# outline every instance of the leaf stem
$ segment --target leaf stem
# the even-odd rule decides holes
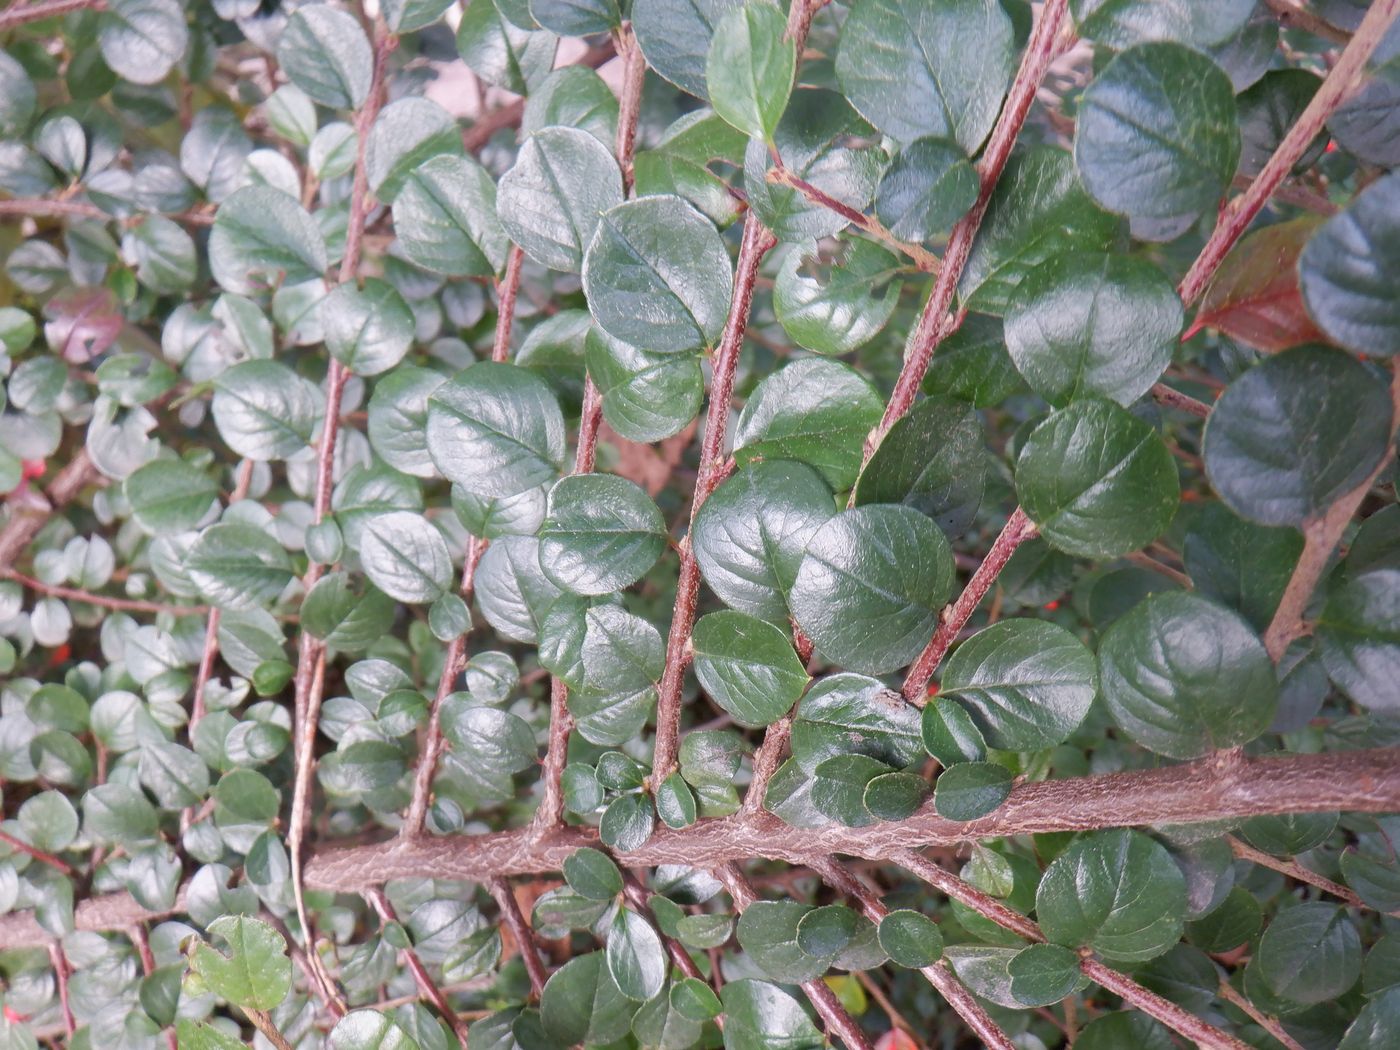
[[[487,880],[487,887],[500,911],[502,921],[515,940],[528,976],[534,998],[538,1000],[542,994],[548,975],[541,960],[531,927],[522,912],[511,885],[506,878],[498,876]]]
[[[1303,866],[1293,859],[1282,859],[1256,849],[1231,834],[1226,840],[1235,856],[1267,868],[1294,880],[1312,886],[1340,899],[1350,906],[1361,908],[1368,907],[1362,899],[1350,889]]]
[[[411,971],[423,997],[434,1006],[451,1028],[462,1046],[467,1046],[467,1026],[448,1002],[444,994],[428,972],[421,959],[412,948],[404,948],[399,951],[400,959]],[[398,922],[393,907],[381,886],[366,891],[366,896],[383,923]]]

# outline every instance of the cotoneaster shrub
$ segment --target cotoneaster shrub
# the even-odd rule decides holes
[[[250,0],[29,0],[0,9],[0,676],[0,1047],[552,1050],[561,1047],[1171,1049],[1400,1047],[1400,625],[1400,521],[1394,491],[1400,293],[1400,0],[794,0],[790,11],[760,0],[374,0],[363,6]]]

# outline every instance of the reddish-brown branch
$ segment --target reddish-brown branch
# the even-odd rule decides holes
[[[949,313],[959,282],[994,189],[1001,176],[1046,70],[1068,41],[1061,36],[1069,0],[1045,0],[1003,108],[978,165],[980,188],[977,201],[951,232],[933,290],[913,334],[905,361],[882,419],[866,443],[865,458],[866,463],[892,425],[911,409],[936,346],[957,328],[957,318],[950,323]]]
[[[573,727],[573,720],[567,706],[567,686],[557,677],[551,680],[549,731],[547,747],[541,774],[541,797],[531,827],[533,834],[543,835],[563,824],[564,798],[562,787],[562,774],[567,761],[569,737]]]
[[[508,251],[505,276],[496,282],[497,300],[497,321],[491,359],[495,362],[504,362],[509,359],[510,343],[523,262],[523,251],[513,244]]]
[[[63,874],[70,877],[74,875],[74,870],[71,865],[55,855],[31,845],[15,836],[0,830],[0,842],[5,844],[26,854],[36,860],[54,868]]]
[[[912,703],[924,702],[930,680],[949,649],[1020,544],[1037,535],[1037,529],[1019,506],[1013,513],[985,558],[954,603],[946,609],[931,640],[909,668],[902,690],[904,697]]]
[[[58,987],[62,1015],[66,1034],[71,1038],[75,1032],[76,1024],[71,1007],[69,991],[69,981],[72,971],[62,947],[61,942],[56,939],[49,942],[48,948],[51,964],[54,970]]]
[[[538,999],[542,994],[548,975],[541,960],[531,928],[522,913],[509,881],[502,877],[488,879],[488,888],[500,911],[502,920],[515,940],[529,979],[534,997]]]
[[[81,10],[106,10],[106,0],[37,0],[37,2],[26,4],[12,4],[0,13],[0,33],[23,24],[48,18],[57,17]]]
[[[1219,981],[1218,992],[1221,999],[1237,1007],[1281,1044],[1289,1050],[1304,1050],[1303,1046],[1293,1039],[1276,1019],[1266,1015],[1244,996],[1234,989],[1224,977]]]
[[[82,589],[46,583],[13,570],[0,570],[0,578],[11,579],[41,594],[119,611],[157,613],[165,613],[175,616],[201,615],[211,612],[210,607],[199,605],[179,605],[96,594]]]
[[[990,1017],[982,1006],[943,963],[939,962],[919,969],[922,974],[980,1039],[983,1045],[994,1050],[1016,1050],[1009,1038]],[[889,911],[874,893],[855,875],[839,862],[829,860],[817,865],[816,870],[829,885],[856,900],[866,918],[878,926]]]
[[[724,455],[735,373],[746,330],[758,271],[763,258],[777,241],[750,211],[746,216],[729,313],[714,362],[699,469],[690,512],[692,524],[699,509],[723,477]],[[689,662],[691,630],[694,622],[700,575],[688,536],[680,544],[680,570],[656,715],[657,729],[651,782],[658,786],[675,768],[679,747],[682,690],[685,670]]]
[[[1267,868],[1295,880],[1312,886],[1341,900],[1354,907],[1363,908],[1368,907],[1358,895],[1348,888],[1305,867],[1295,860],[1278,858],[1253,847],[1233,836],[1228,836],[1227,840],[1235,856]]]
[[[1274,15],[1282,28],[1287,29],[1294,28],[1302,30],[1334,43],[1345,45],[1350,41],[1351,35],[1333,25],[1306,8],[1297,0],[1265,0],[1266,5]]]
[[[849,1050],[873,1050],[868,1038],[841,1004],[830,987],[821,978],[799,984],[825,1025],[827,1036],[838,1036]],[[723,884],[733,900],[737,911],[742,912],[758,900],[756,891],[734,864],[724,864],[715,868],[714,874]]]
[[[835,824],[811,829],[790,827],[771,815],[706,819],[683,829],[658,828],[642,847],[617,856],[622,865],[633,868],[672,864],[711,868],[733,861],[761,858],[808,866],[837,853],[886,863],[902,850],[926,846],[961,846],[971,842],[1018,835],[1166,824],[1234,822],[1254,816],[1337,811],[1400,812],[1400,749],[1378,749],[1254,757],[1231,752],[1163,768],[1018,784],[1000,809],[976,821],[961,823],[941,818],[929,804],[908,819],[852,829]],[[572,826],[404,841],[321,849],[306,860],[306,885],[313,889],[350,892],[403,877],[478,881],[494,876],[555,873],[577,848],[599,843],[595,828]],[[179,898],[171,909],[153,912],[140,907],[129,894],[110,894],[79,902],[74,916],[77,930],[112,930],[177,914],[184,908]],[[49,937],[28,912],[0,916],[0,943],[15,947],[43,946]]]
[[[763,741],[753,758],[753,776],[744,797],[740,812],[747,817],[762,811],[769,782],[785,758],[790,739],[792,725],[796,710],[789,712],[766,729]]]
[[[1152,387],[1151,394],[1154,400],[1165,407],[1172,408],[1202,419],[1208,418],[1212,410],[1210,406],[1200,401],[1159,382]]]
[[[1273,617],[1263,636],[1263,642],[1271,658],[1277,663],[1292,642],[1306,633],[1304,615],[1312,596],[1328,567],[1332,554],[1372,485],[1392,459],[1397,428],[1400,424],[1400,370],[1396,370],[1391,383],[1393,415],[1386,453],[1370,474],[1319,516],[1308,521],[1303,525],[1304,547]]]
[[[1202,294],[1223,260],[1326,124],[1328,118],[1359,86],[1369,59],[1400,11],[1400,0],[1375,0],[1338,60],[1301,115],[1294,123],[1247,191],[1226,205],[1210,238],[1178,288],[1183,302],[1189,305]]]
[[[404,948],[399,951],[400,960],[411,971],[423,997],[434,1006],[451,1028],[464,1048],[467,1044],[467,1026],[449,1004],[444,994],[433,979],[413,948]],[[383,923],[398,922],[393,908],[382,888],[376,887],[365,893]]]
[[[699,980],[704,979],[698,967],[684,946],[673,938],[664,934],[660,934],[675,967],[681,970],[686,976]],[[624,873],[624,895],[633,908],[640,913],[651,911],[646,890],[631,873]],[[722,1018],[718,1022],[722,1028]]]
[[[811,202],[832,211],[885,246],[912,259],[921,271],[936,275],[940,264],[938,257],[920,245],[903,241],[875,218],[835,198],[780,164],[767,172],[767,181],[796,190]]]
[[[619,94],[619,112],[615,143],[615,154],[621,170],[625,195],[631,195],[634,178],[633,161],[637,128],[646,69],[645,59],[630,27],[625,27],[616,34],[615,43],[616,49],[623,62],[622,82]]]

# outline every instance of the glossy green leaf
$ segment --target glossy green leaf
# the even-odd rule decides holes
[[[326,5],[310,5],[296,10],[282,31],[277,48],[278,63],[291,80],[316,102],[333,109],[352,109],[362,105],[371,87],[374,59],[370,44],[354,15]]]
[[[725,1035],[726,1050],[772,1050],[776,1046],[786,1050],[816,1050],[827,1045],[798,1000],[774,984],[752,979],[725,982],[721,992],[726,1022]]]
[[[968,152],[976,151],[991,130],[1013,71],[1015,60],[1011,20],[996,0],[962,0],[930,6],[903,0],[859,0],[843,27],[835,67],[843,89],[854,107],[880,130],[905,143],[924,137],[952,138]],[[969,63],[967,56],[976,54],[978,61]]]
[[[586,474],[563,478],[550,490],[547,514],[539,532],[541,565],[547,575],[563,588],[579,594],[594,595],[606,594],[633,584],[647,572],[666,548],[667,529],[660,511],[643,490],[634,483],[616,475]]]
[[[219,497],[220,486],[203,471],[183,460],[163,459],[151,462],[131,474],[124,483],[124,492],[131,505],[133,517],[152,535],[179,533],[198,526],[209,514]]]
[[[1052,414],[1029,435],[1016,464],[1016,485],[1023,509],[1052,547],[1082,557],[1115,557],[1143,547],[1164,531],[1178,508],[1179,488],[1176,466],[1164,442],[1149,425],[1113,403],[1099,400],[1078,401]]]
[[[381,202],[392,205],[427,162],[440,155],[459,156],[463,150],[459,126],[449,113],[433,101],[419,96],[409,96],[389,103],[380,112],[371,129],[366,143],[365,170],[370,189]],[[471,169],[447,175],[466,179]],[[488,2],[480,7],[489,8]]]
[[[232,449],[248,459],[264,461],[290,458],[310,445],[318,420],[319,407],[311,389],[284,365],[270,361],[247,361],[226,371],[216,379],[212,413],[221,437]]]
[[[1088,192],[1107,210],[1140,218],[1166,220],[1197,214],[1218,203],[1235,172],[1241,148],[1232,84],[1222,70],[1201,52],[1171,41],[1139,44],[1121,52],[1096,76],[1080,102],[1075,137],[1075,161]]]
[[[771,140],[787,103],[796,67],[796,53],[793,43],[786,35],[786,17],[777,5],[766,0],[750,0],[742,6],[726,12],[715,26],[706,61],[706,84],[711,104],[717,114],[750,137]]]
[[[459,25],[456,40],[458,53],[469,68],[485,82],[518,94],[526,94],[532,85],[539,83],[553,68],[557,39],[552,33],[527,31],[512,23],[503,12],[503,4],[495,0],[484,0],[468,7]]]
[[[589,331],[585,345],[587,371],[601,395],[604,420],[622,437],[634,442],[647,443],[663,440],[680,432],[698,414],[704,392],[704,379],[698,356],[655,353],[621,342],[594,326]]]
[[[1390,428],[1389,395],[1375,371],[1341,351],[1306,346],[1268,358],[1236,379],[1219,399],[1207,426],[1203,452],[1211,485],[1237,514],[1262,525],[1300,525],[1362,482],[1373,471],[1388,447]]]
[[[484,362],[465,369],[436,389],[428,401],[427,451],[443,475],[477,495],[498,497],[514,495],[553,479],[562,469],[566,450],[563,417],[556,398],[545,382],[527,369],[504,363]]]
[[[799,983],[817,978],[826,971],[836,953],[823,956],[814,956],[805,952],[799,943],[799,921],[813,909],[791,901],[758,901],[748,906],[740,916],[737,928],[738,942],[761,972],[774,980],[786,983]]]
[[[159,83],[184,56],[190,41],[184,7],[175,0],[113,0],[103,10],[98,23],[98,40],[103,60],[118,75],[136,84],[147,85]]]
[[[959,763],[944,770],[937,778],[934,791],[934,806],[939,815],[951,820],[962,821],[975,820],[994,811],[1009,797],[1012,788],[1013,775],[1006,767],[991,762],[973,761]]]
[[[1247,0],[1228,0],[1202,5],[1156,0],[1071,0],[1070,9],[1080,34],[1087,39],[1116,48],[1123,48],[1147,41],[1175,41],[1199,47],[1220,43],[1240,31],[1254,10],[1254,5]]]
[[[1080,835],[1047,869],[1036,895],[1036,913],[1048,941],[1071,947],[1087,945],[1112,962],[1142,962],[1162,954],[1181,937],[1185,907],[1185,879],[1165,849],[1142,833],[1129,830],[1111,830]]]
[[[727,252],[714,226],[681,197],[660,196],[626,202],[604,213],[588,246],[583,267],[583,285],[594,320],[613,337],[654,351],[675,352],[714,345],[727,316],[733,271]]]
[[[606,958],[608,969],[619,990],[631,1000],[648,1000],[657,995],[664,985],[667,971],[667,958],[659,936],[656,931],[644,918],[623,907],[616,913],[607,937]]]
[[[567,127],[548,127],[532,135],[522,148],[513,167],[502,177],[497,194],[497,210],[505,232],[534,262],[559,270],[578,273],[583,267],[585,254],[605,212],[624,202],[621,174],[610,150],[589,133]],[[629,238],[623,233],[619,250],[624,252]]]
[[[965,152],[958,144],[942,138],[920,138],[911,143],[899,154],[881,179],[875,202],[876,216],[894,236],[906,241],[922,242],[947,233],[975,202],[979,191],[978,178]]]
[[[621,1038],[628,1031],[635,1007],[619,990],[604,962],[604,953],[594,952],[574,958],[551,975],[540,1001],[541,1018],[545,1032],[563,1046],[579,1043],[602,1044]]]
[[[387,371],[400,362],[414,340],[414,322],[412,312],[397,291],[383,281],[370,279],[361,287],[342,284],[333,289],[321,303],[326,345],[331,354],[356,375],[371,376]]]
[[[621,16],[616,0],[530,0],[529,9],[535,20],[542,26],[562,36],[585,36],[616,30],[620,24]]]
[[[361,538],[360,553],[364,568],[371,581],[384,593],[403,602],[424,603],[435,601],[452,584],[451,556],[440,532],[421,515],[409,512],[394,512],[375,517],[366,522]]]
[[[897,909],[886,914],[879,924],[879,943],[897,965],[913,968],[921,968],[935,964],[941,958],[943,951],[943,937],[936,923],[920,912],[908,909]]]
[[[208,932],[229,946],[226,955],[203,943],[197,944],[190,958],[191,967],[217,996],[243,1007],[267,1011],[279,1006],[291,989],[291,960],[287,958],[285,941],[272,927],[260,921],[242,916],[224,916],[209,924]]]
[[[877,818],[865,806],[864,799],[872,782],[893,772],[885,763],[860,754],[842,754],[826,759],[816,767],[810,791],[810,801],[818,813],[847,827],[864,827],[875,822]]]
[[[649,66],[667,80],[691,94],[707,100],[706,81],[707,58],[715,27],[725,13],[743,6],[741,0],[638,0],[632,6],[632,20],[637,39]]]
[[[209,263],[214,278],[226,291],[249,296],[267,288],[307,281],[321,276],[329,264],[325,240],[318,225],[296,200],[270,187],[250,186],[227,196],[218,209],[208,243]]]
[[[1011,979],[1011,993],[1014,998],[1028,1007],[1052,1005],[1062,1000],[1077,988],[1081,980],[1078,956],[1072,951],[1059,945],[1049,944],[1033,944],[1026,947],[1006,965]]]
[[[802,699],[791,733],[792,755],[802,769],[811,773],[824,761],[836,755],[862,754],[896,768],[909,766],[923,757],[918,710],[876,679],[862,675],[843,673],[828,676],[815,683]]]
[[[695,624],[692,634],[695,672],[701,686],[715,703],[732,715],[738,724],[749,727],[767,726],[781,718],[796,703],[806,686],[809,677],[784,632],[764,621],[738,612],[724,611],[702,616]]]
[[[787,334],[797,343],[816,352],[831,355],[843,355],[870,341],[887,323],[896,305],[901,264],[895,256],[867,239],[844,240],[831,255],[819,251],[815,244],[799,245],[785,255],[778,272],[773,293],[774,311]]]
[[[449,276],[472,276],[493,274],[504,267],[508,244],[507,235],[497,215],[498,201],[497,188],[487,172],[472,159],[444,152],[413,167],[394,200],[392,214],[399,245],[405,258],[424,269]]]
[[[611,859],[597,850],[585,847],[578,850],[563,862],[563,873],[571,888],[576,892],[590,899],[603,901],[612,899],[622,892],[623,885],[621,873]]]
[[[251,525],[237,522],[212,525],[200,535],[186,556],[185,567],[191,580],[206,599],[222,608],[240,610],[271,604],[293,578],[292,563],[282,546],[264,531]]]
[[[1314,902],[1295,905],[1281,912],[1268,925],[1259,941],[1254,962],[1263,981],[1274,994],[1293,1002],[1311,1004],[1326,1002],[1341,995],[1354,985],[1361,973],[1362,954],[1359,933],[1344,908],[1328,903]]]
[[[650,798],[641,794],[624,794],[610,803],[604,813],[599,825],[599,835],[603,843],[611,848],[624,853],[639,848],[650,837],[655,825],[655,813]]]
[[[1103,634],[1098,656],[1104,701],[1116,723],[1134,740],[1157,753],[1182,760],[1249,743],[1270,725],[1276,708],[1277,686],[1273,664],[1256,634],[1239,615],[1193,593],[1173,592],[1150,596]]]
[[[884,673],[910,662],[931,637],[941,608],[951,593],[954,573],[951,552],[944,534],[929,518],[906,506],[868,505],[837,515],[816,531],[810,539],[791,593],[791,607],[797,622],[825,656],[841,666],[870,674]]]

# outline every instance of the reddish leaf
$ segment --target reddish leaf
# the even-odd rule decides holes
[[[1301,296],[1297,266],[1298,255],[1324,217],[1310,216],[1264,228],[1246,237],[1225,259],[1204,296],[1199,313],[1185,338],[1208,326],[1250,346],[1272,352],[1325,339],[1306,312]]]
[[[78,287],[55,295],[44,307],[45,323],[45,337],[51,349],[72,364],[83,364],[107,350],[121,335],[125,322],[112,291],[103,287]]]
[[[918,1045],[908,1034],[899,1029],[891,1029],[880,1037],[875,1044],[875,1050],[919,1050]]]

